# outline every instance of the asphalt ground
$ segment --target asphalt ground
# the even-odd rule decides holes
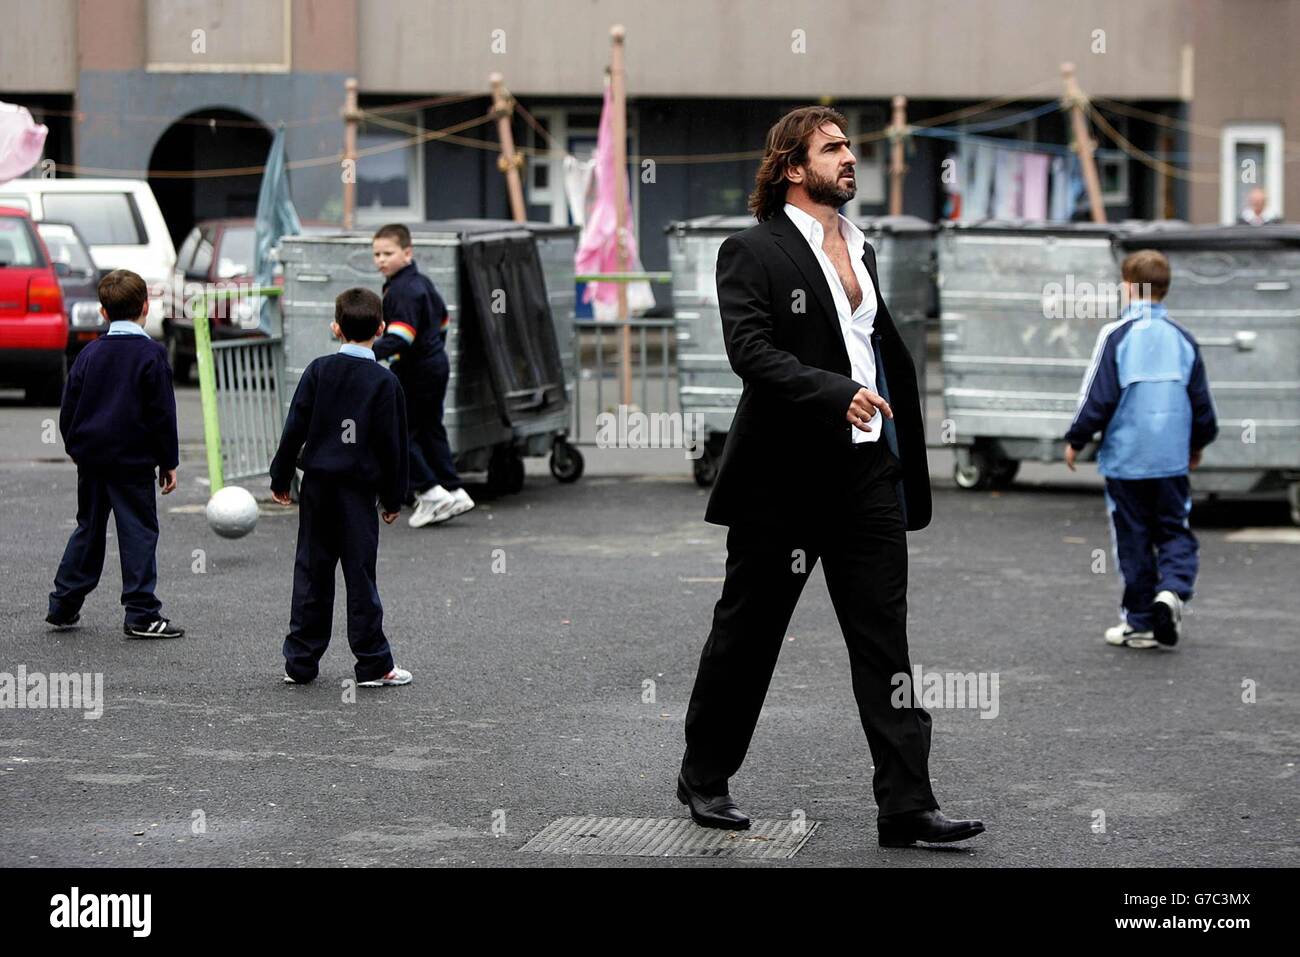
[[[875,840],[870,757],[852,696],[845,648],[818,568],[796,612],[750,753],[731,791],[750,816],[821,822],[797,856],[784,862],[559,856],[518,849],[559,816],[683,817],[674,793],[687,701],[723,573],[725,530],[702,522],[705,500],[681,451],[587,450],[587,477],[563,487],[534,459],[522,494],[480,502],[478,509],[436,528],[383,527],[378,567],[388,635],[412,686],[346,693],[353,663],[344,638],[341,579],[334,640],[313,686],[284,686],[279,648],[287,623],[296,519],[255,485],[263,510],[254,534],[232,542],[207,529],[196,388],[180,389],[183,455],[179,492],[160,500],[159,597],[188,634],[178,641],[132,642],[122,636],[115,543],[79,630],[52,634],[42,621],[52,576],[75,516],[75,469],[42,434],[55,413],[0,396],[0,671],[102,673],[103,717],[88,721],[78,709],[0,710],[0,866],[615,865],[761,866],[1294,866],[1298,863],[1296,763],[1300,754],[1298,539],[1282,504],[1220,505],[1195,512],[1203,569],[1185,640],[1174,652],[1109,648],[1100,635],[1116,618],[1119,591],[1096,471],[1030,464],[1008,492],[961,492],[951,484],[949,454],[934,450],[935,522],[910,538],[910,657],[925,670],[998,675],[997,711],[933,707],[932,779],[945,813],[983,818],[988,833],[947,849],[881,850]]]

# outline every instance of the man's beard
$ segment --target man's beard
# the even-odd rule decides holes
[[[853,199],[856,194],[856,178],[853,185],[846,188],[840,188],[838,179],[822,178],[812,169],[808,168],[805,183],[805,189],[810,199],[816,203],[834,208],[838,208]]]

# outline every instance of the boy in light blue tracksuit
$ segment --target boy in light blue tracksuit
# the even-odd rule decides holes
[[[1156,250],[1140,250],[1127,256],[1122,265],[1124,309],[1119,319],[1102,328],[1082,387],[1079,408],[1066,435],[1065,461],[1073,471],[1077,454],[1099,430],[1105,431],[1098,456],[1112,528],[1116,558],[1124,583],[1120,624],[1106,630],[1107,643],[1140,649],[1175,645],[1182,633],[1182,607],[1192,596],[1198,568],[1198,543],[1188,523],[1191,508],[1189,470],[1198,467],[1203,449],[1217,436],[1216,413],[1198,343],[1190,332],[1170,319],[1163,301],[1171,280],[1167,258]]]

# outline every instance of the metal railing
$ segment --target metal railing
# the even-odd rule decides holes
[[[595,441],[595,421],[587,416],[586,404],[594,400],[595,414],[611,410],[629,395],[642,411],[669,411],[675,404],[675,320],[671,318],[630,319],[625,322],[583,319],[574,321],[573,370],[566,370],[572,381],[572,412],[571,441],[577,444],[590,444]],[[631,389],[624,388],[622,349],[624,325],[628,329],[631,378]],[[651,387],[652,371],[657,372],[658,383]]]
[[[283,337],[279,334],[213,342],[209,317],[209,302],[240,295],[275,298],[283,293],[280,287],[243,287],[233,290],[206,290],[186,304],[193,320],[210,490],[214,494],[222,488],[228,478],[246,478],[266,474],[277,447],[284,418],[281,390],[283,371]]]
[[[228,340],[212,343],[224,479],[229,480],[253,477],[266,474],[277,449],[284,420],[284,407],[281,391],[283,379],[283,338],[277,335],[272,337]]]

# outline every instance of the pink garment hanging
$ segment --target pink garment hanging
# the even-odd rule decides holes
[[[626,177],[626,171],[615,168],[610,87],[606,85],[595,154],[596,199],[587,214],[575,260],[577,273],[610,273],[619,271],[617,236],[616,177]],[[584,302],[592,303],[593,312],[597,319],[617,319],[618,284],[610,282],[593,282],[587,284],[583,297]],[[647,281],[628,283],[628,301],[629,315],[645,310],[654,304],[654,297]],[[626,213],[624,236],[627,259],[626,271],[642,272],[635,238],[629,194]]]
[[[1028,153],[1023,157],[1022,164],[1021,189],[1022,207],[1021,214],[1023,218],[1031,220],[1043,220],[1047,218],[1048,202],[1048,179],[1051,157],[1046,154]]]
[[[0,185],[29,172],[41,158],[48,130],[44,125],[35,123],[27,109],[17,105],[0,102]]]

